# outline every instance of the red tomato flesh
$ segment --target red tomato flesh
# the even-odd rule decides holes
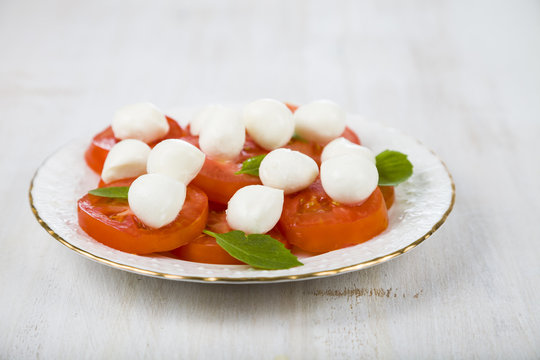
[[[153,229],[146,226],[130,211],[127,200],[100,197],[88,194],[78,200],[78,219],[80,227],[89,235],[96,240],[112,248],[126,252],[140,254],[169,251],[187,243],[197,237],[205,227],[208,214],[208,202],[206,194],[194,186],[188,186],[185,203],[177,218],[170,224],[158,229]],[[109,186],[129,186],[134,179],[129,179],[112,182]]]
[[[296,194],[286,196],[282,215],[278,225],[290,243],[306,251],[313,253],[322,253],[365,242],[385,230],[388,225],[388,219],[387,210],[383,196],[378,187],[362,205],[345,205],[337,203],[325,194],[320,181],[319,179],[309,187]]]
[[[90,168],[100,175],[102,171],[104,163],[109,151],[114,145],[120,141],[119,139],[115,138],[111,127],[110,126],[95,136],[85,153],[85,158],[86,162]],[[167,117],[167,119],[169,126],[169,131],[164,137],[149,144],[151,148],[161,141],[165,139],[180,138],[184,135],[184,132],[178,123],[171,118]]]

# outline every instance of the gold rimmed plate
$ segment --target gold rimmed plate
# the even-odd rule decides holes
[[[349,114],[348,119],[351,127],[360,135],[363,144],[373,149],[375,153],[388,149],[397,150],[407,154],[414,167],[414,174],[409,180],[396,188],[396,202],[389,212],[389,226],[386,231],[365,243],[315,256],[301,257],[304,266],[283,270],[258,270],[245,265],[214,265],[190,262],[159,254],[144,256],[125,253],[108,247],[94,240],[81,230],[77,222],[77,200],[96,186],[100,178],[86,166],[83,155],[90,139],[74,140],[49,157],[36,172],[30,187],[30,205],[38,221],[53,238],[84,257],[115,268],[144,275],[175,280],[221,283],[257,283],[278,282],[319,278],[363,269],[387,261],[411,250],[432,235],[445,221],[452,209],[455,198],[455,188],[451,175],[442,161],[430,150],[414,139],[396,130],[374,122],[365,121],[358,117]]]

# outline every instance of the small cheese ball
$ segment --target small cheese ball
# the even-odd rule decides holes
[[[219,108],[212,112],[212,113],[204,123],[201,129],[199,139],[199,144],[202,151],[209,157],[216,160],[231,160],[237,157],[242,150],[245,142],[245,128],[240,116],[236,111],[228,108]]]
[[[295,131],[299,136],[305,139],[323,144],[328,142],[340,136],[345,131],[345,121],[346,115],[339,105],[329,100],[318,100],[299,107],[294,113]]]
[[[375,157],[372,151],[368,148],[354,143],[342,137],[333,140],[325,146],[321,155],[321,161],[325,161],[332,158],[344,155],[354,154],[365,157],[374,163],[375,163]]]
[[[163,137],[169,132],[169,125],[165,116],[161,111],[152,104],[146,102],[128,105],[121,108],[115,112],[112,123],[112,129],[115,137],[119,139],[135,139],[140,140],[146,143],[150,143]]]
[[[271,230],[277,223],[280,218],[283,209],[284,197],[284,191],[261,185],[249,185],[238,190],[229,201],[226,216],[227,222],[232,229],[244,231],[247,234],[263,234]]]
[[[147,144],[139,140],[131,139],[127,139],[119,142],[112,147],[106,158],[101,175],[102,180],[107,184],[117,180],[139,176],[146,173],[146,166],[148,157],[151,149]]]
[[[261,99],[250,103],[243,108],[243,120],[248,133],[258,145],[267,150],[272,150],[278,148],[287,144],[293,135],[295,126],[292,112],[287,107],[284,103],[271,99]]]
[[[150,152],[147,163],[147,173],[160,173],[171,177],[187,185],[198,173],[204,164],[205,156],[203,152],[191,144],[185,141],[177,139],[168,139],[157,144]]]
[[[345,204],[359,204],[363,202],[370,196],[377,186],[379,177],[377,169],[374,163],[363,156],[356,155],[352,154],[335,157],[322,162],[321,167],[321,180],[324,191],[335,201]]]
[[[198,136],[202,128],[208,119],[213,116],[214,112],[222,110],[225,107],[221,105],[209,105],[204,108],[196,113],[191,120],[189,124],[189,128],[191,135]]]
[[[317,178],[319,171],[317,163],[310,157],[300,152],[282,148],[274,150],[267,154],[261,163],[259,169],[259,176],[263,184],[271,187],[284,190],[285,194],[293,193],[308,187]]]
[[[162,174],[147,174],[139,177],[131,184],[128,193],[128,202],[131,210],[140,221],[152,228],[160,228],[171,223],[175,220],[182,208],[186,197],[186,186],[182,183]]]

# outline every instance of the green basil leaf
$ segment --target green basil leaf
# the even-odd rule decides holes
[[[385,186],[395,186],[407,180],[413,174],[413,166],[409,160],[408,160],[406,155],[397,151],[389,150],[385,150],[376,156],[376,165],[379,175],[379,180],[378,185]]]
[[[125,186],[123,187],[107,187],[94,189],[89,191],[89,194],[102,197],[113,198],[124,199],[128,200],[128,195],[129,187]]]
[[[303,265],[282,243],[268,235],[260,234],[251,234],[246,236],[244,232],[236,230],[226,233],[218,234],[204,229],[204,233],[215,238],[218,244],[233,257],[256,268],[266,269],[270,270],[285,269],[298,266]]]
[[[259,168],[262,161],[266,155],[267,154],[262,154],[248,159],[243,162],[241,170],[235,173],[236,175],[243,174],[247,174],[255,176],[259,176]]]

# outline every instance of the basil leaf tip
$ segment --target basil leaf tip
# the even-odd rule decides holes
[[[379,180],[378,185],[383,186],[395,186],[407,180],[413,173],[413,164],[408,160],[407,155],[397,151],[391,150],[385,150],[376,156],[376,165],[379,175]]]
[[[125,186],[121,186],[123,187],[107,187],[94,189],[89,191],[88,193],[95,196],[111,198],[125,199],[127,200],[128,199],[128,195],[129,187]]]
[[[234,174],[238,175],[242,174],[246,174],[254,176],[259,176],[259,168],[262,161],[266,155],[267,154],[263,154],[261,155],[255,156],[248,159],[243,162],[241,170],[238,171]]]
[[[269,235],[263,234],[251,234],[247,235],[242,231],[234,230],[227,233],[219,234],[204,229],[204,233],[215,238],[217,243],[233,257],[253,267],[262,269],[271,270],[286,269],[298,266],[303,265],[283,244]]]

